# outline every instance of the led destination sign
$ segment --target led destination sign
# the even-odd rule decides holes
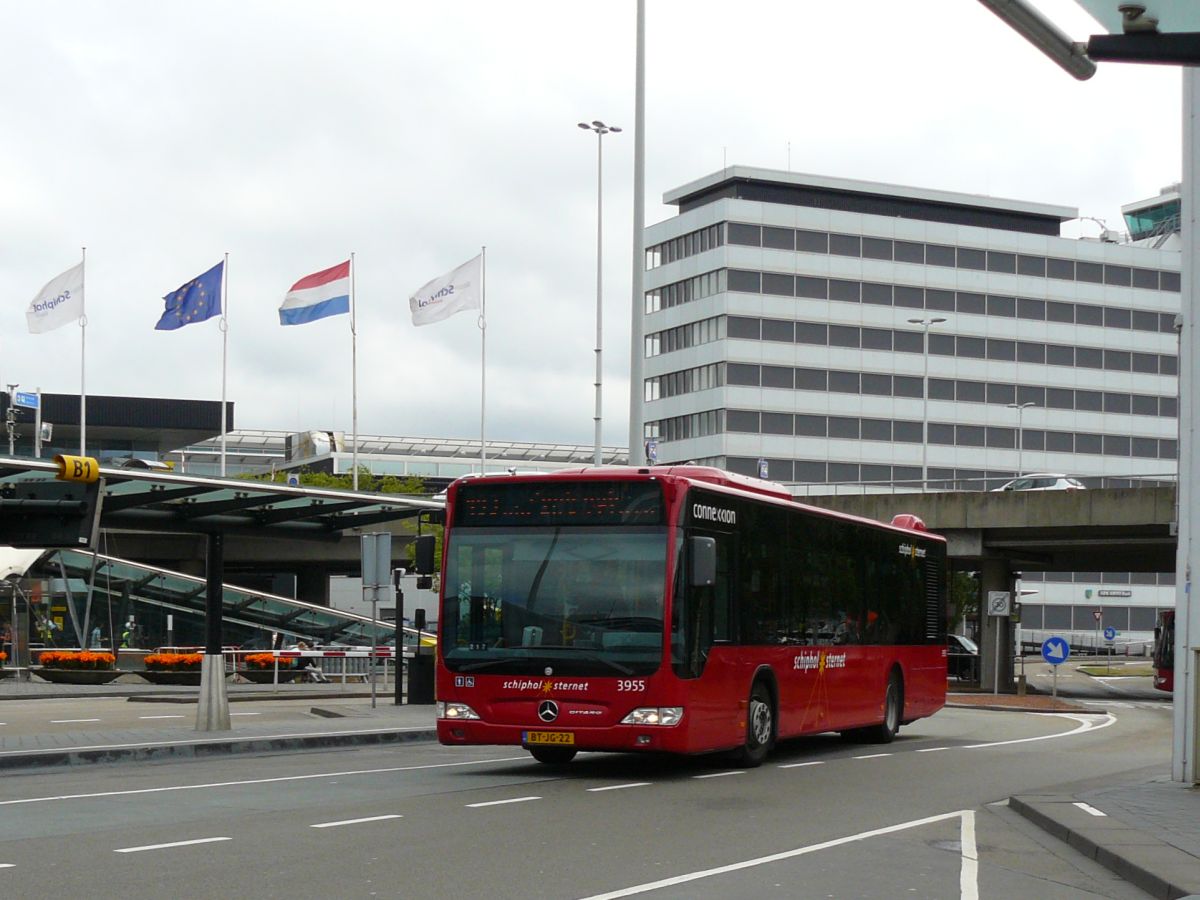
[[[665,522],[662,489],[659,483],[634,481],[599,481],[522,483],[521,482],[466,482],[458,489],[454,515],[454,525],[480,527],[503,526],[558,526],[659,525]]]

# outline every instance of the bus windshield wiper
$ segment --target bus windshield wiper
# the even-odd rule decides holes
[[[570,661],[581,659],[602,664],[607,666],[623,674],[629,675],[633,674],[633,670],[611,659],[592,653],[578,653],[574,647],[567,645],[543,645],[538,645],[538,649],[563,650],[572,651]]]

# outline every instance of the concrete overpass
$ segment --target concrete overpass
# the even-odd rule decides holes
[[[983,560],[1000,560],[1017,570],[1169,572],[1175,570],[1176,490],[1172,486],[1071,491],[977,492],[935,492],[801,497],[801,502],[886,522],[899,513],[917,514],[932,531],[947,536],[949,553],[954,567],[976,569]]]

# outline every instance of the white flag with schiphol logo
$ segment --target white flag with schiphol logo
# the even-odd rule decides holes
[[[482,253],[446,275],[429,282],[416,291],[409,301],[414,326],[419,326],[441,321],[460,311],[481,308],[482,278]]]
[[[47,283],[30,304],[26,314],[30,333],[45,333],[84,316],[84,267],[82,262]]]

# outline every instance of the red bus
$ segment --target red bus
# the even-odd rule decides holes
[[[688,754],[731,750],[742,765],[760,765],[777,740],[830,730],[877,742],[891,742],[901,725],[934,713],[944,705],[946,688],[946,544],[910,515],[888,525],[803,505],[778,486],[706,466],[596,468],[533,476],[491,476],[459,480],[448,488],[436,681],[438,739],[445,745],[522,745],[541,763],[565,764],[579,751],[663,751]]]
[[[1175,630],[1175,610],[1168,610],[1160,613],[1155,632],[1153,651],[1154,687],[1162,691],[1173,692],[1173,682]]]

